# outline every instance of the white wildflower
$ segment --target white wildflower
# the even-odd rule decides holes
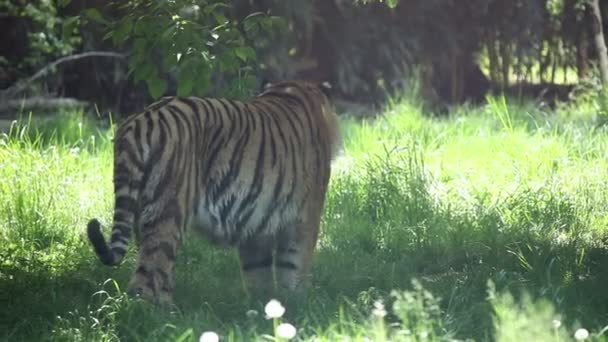
[[[249,318],[254,318],[258,316],[258,311],[251,309],[246,312],[246,316]]]
[[[578,341],[582,341],[586,340],[589,336],[589,332],[585,329],[583,328],[581,328],[575,331],[574,338]]]
[[[212,331],[205,331],[200,337],[199,342],[217,342],[219,341],[219,337],[218,334]]]
[[[297,331],[295,327],[292,325],[288,323],[283,323],[279,325],[278,325],[276,329],[276,333],[278,337],[289,340],[295,337]]]
[[[561,321],[557,319],[554,319],[552,322],[553,326],[555,329],[559,329],[561,326]]]
[[[411,335],[411,330],[407,329],[402,329],[404,330],[400,330],[399,329],[398,334],[402,335],[407,336]]]
[[[372,305],[374,305],[374,309],[372,310],[372,314],[377,317],[381,318],[385,317],[387,313],[383,304],[381,301],[377,301]]]
[[[285,312],[285,309],[279,301],[275,299],[271,299],[266,305],[265,308],[265,312],[268,319],[273,319],[282,317]]]

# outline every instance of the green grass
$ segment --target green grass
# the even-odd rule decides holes
[[[304,297],[288,301],[285,320],[298,327],[297,339],[308,341],[445,341],[449,340],[546,341],[571,341],[577,328],[589,329],[592,340],[605,341],[602,328],[608,324],[608,251],[605,244],[608,233],[608,137],[595,96],[572,105],[550,110],[494,97],[483,106],[455,108],[448,118],[434,118],[424,114],[421,106],[410,100],[395,102],[379,119],[364,121],[342,118],[344,150],[335,162],[315,264],[313,287]],[[81,118],[66,117],[40,128],[17,127],[0,140],[0,339],[13,341],[30,340],[101,341],[196,341],[203,331],[215,331],[226,341],[272,340],[274,322],[264,319],[263,303],[244,296],[235,251],[217,248],[198,238],[188,239],[178,254],[176,308],[158,308],[123,295],[134,260],[133,250],[121,268],[106,268],[97,261],[86,240],[83,228],[90,217],[99,217],[108,223],[112,216],[112,169],[111,131],[97,131],[91,123],[78,124]],[[387,316],[373,315],[383,313],[378,303],[383,302]],[[252,309],[260,313],[252,318],[245,313]]]

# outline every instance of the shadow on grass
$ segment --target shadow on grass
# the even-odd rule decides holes
[[[313,289],[300,301],[297,313],[287,312],[300,326],[325,327],[334,324],[342,306],[353,318],[362,320],[369,316],[374,300],[383,299],[389,304],[391,290],[412,290],[412,279],[416,279],[436,297],[441,299],[443,327],[461,338],[484,340],[494,335],[494,313],[492,305],[487,299],[487,281],[492,280],[498,292],[509,291],[517,298],[525,292],[533,297],[548,299],[563,316],[565,323],[584,322],[589,327],[603,325],[608,311],[608,294],[604,289],[608,276],[603,270],[608,261],[608,256],[603,247],[577,240],[560,244],[542,234],[523,233],[523,227],[498,221],[497,211],[488,209],[482,213],[450,214],[437,210],[412,227],[420,233],[427,224],[443,222],[444,235],[425,234],[414,237],[411,230],[404,228],[389,229],[389,236],[379,231],[378,224],[362,220],[354,227],[359,218],[351,216],[348,222],[353,228],[333,225],[330,217],[326,234],[331,241],[322,243],[316,256]],[[67,271],[5,270],[0,285],[0,293],[7,296],[0,314],[3,338],[12,340],[57,338],[64,335],[61,329],[79,329],[82,336],[92,338],[101,334],[115,334],[124,338],[155,340],[169,339],[190,328],[220,331],[237,331],[244,336],[270,331],[270,324],[263,319],[263,304],[247,300],[241,287],[237,261],[233,253],[209,245],[202,239],[194,238],[186,243],[179,254],[176,309],[156,308],[122,297],[112,284],[100,285],[113,276],[121,287],[126,285],[135,253],[131,250],[129,262],[116,269],[101,266],[94,258],[92,252],[81,249],[82,259]],[[245,316],[249,309],[257,310],[260,317],[252,319]],[[103,298],[92,295],[103,288],[109,293]],[[478,232],[468,236],[460,231],[472,229]],[[95,326],[97,320],[106,321],[113,317],[110,322]],[[350,229],[356,229],[359,234],[351,234]],[[68,336],[73,338],[74,331],[70,330]]]

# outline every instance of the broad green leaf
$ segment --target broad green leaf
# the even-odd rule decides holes
[[[154,73],[156,71],[156,67],[153,65],[149,63],[145,63],[141,64],[137,64],[133,65],[134,71],[134,76],[133,76],[135,81],[138,81],[150,78]]]
[[[109,25],[110,23],[109,21],[105,19],[101,13],[95,8],[90,8],[83,11],[86,16],[86,17],[98,23],[104,24],[105,25]]]
[[[74,29],[78,26],[80,17],[78,16],[67,17],[66,19],[63,23],[62,32],[63,30],[63,35],[64,37],[68,37],[72,35],[74,31]]]
[[[178,83],[177,94],[179,96],[188,96],[192,94],[193,87],[194,85],[194,81],[193,74],[191,73],[184,73],[183,78],[178,79]]]
[[[175,37],[176,28],[175,23],[172,22],[167,28],[161,35],[161,40],[166,40],[164,41],[170,40]]]
[[[115,44],[122,43],[126,40],[127,40],[129,36],[131,33],[133,26],[133,18],[131,17],[126,17],[128,18],[123,19],[118,26],[113,32],[113,41]]]
[[[180,63],[179,70],[177,76],[178,87],[177,92],[177,96],[186,96],[191,95],[194,86],[195,80],[198,74],[198,70],[196,70],[196,60],[191,57],[184,60],[183,63]]]
[[[114,32],[113,31],[109,31],[107,32],[106,32],[102,38],[102,40],[107,40],[113,38],[114,34]]]
[[[287,20],[285,18],[277,16],[270,16],[269,18],[275,30],[287,30],[289,25],[288,24]]]
[[[147,86],[150,94],[154,99],[158,99],[159,98],[166,92],[167,88],[167,82],[163,79],[159,78],[158,76],[154,76],[147,79],[146,80]]]
[[[135,39],[133,46],[134,52],[137,53],[146,54],[147,50],[146,51],[148,43],[146,39],[142,37]]]
[[[213,16],[216,21],[219,25],[222,25],[228,23],[229,21],[225,15],[223,13],[213,12]]]
[[[146,16],[140,16],[142,17],[138,18],[134,24],[133,29],[135,34],[139,36],[140,35],[144,35],[149,32],[152,28],[151,24],[148,17]]]
[[[195,81],[194,88],[192,93],[198,96],[202,96],[208,92],[211,81],[211,72],[212,68],[202,65],[195,70],[196,76],[197,76]]]
[[[71,0],[59,0],[58,3],[60,7],[65,7],[71,3]]]
[[[235,55],[228,53],[224,53],[219,57],[219,61],[220,71],[223,72],[228,72],[237,70],[240,65],[239,61],[238,60]]]
[[[241,93],[245,94],[256,88],[258,82],[257,78],[251,75],[247,75],[238,79],[238,83],[239,83],[241,89]]]
[[[272,29],[274,22],[271,18],[264,18],[260,20],[260,25],[264,31],[269,31]]]
[[[246,34],[254,36],[258,34],[259,30],[259,28],[258,19],[254,17],[254,18],[247,20],[243,21],[243,26],[246,33]]]
[[[255,52],[251,47],[243,46],[239,46],[234,49],[234,52],[236,56],[244,62],[248,61],[250,59],[254,59],[255,57]]]

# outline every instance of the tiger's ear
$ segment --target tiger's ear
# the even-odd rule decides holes
[[[319,83],[319,87],[324,94],[329,98],[333,95],[333,90],[331,84],[329,83],[331,82],[325,81],[320,84]]]
[[[271,82],[267,79],[262,79],[261,83],[261,87],[260,91],[264,91],[268,89],[273,86],[273,83]]]

